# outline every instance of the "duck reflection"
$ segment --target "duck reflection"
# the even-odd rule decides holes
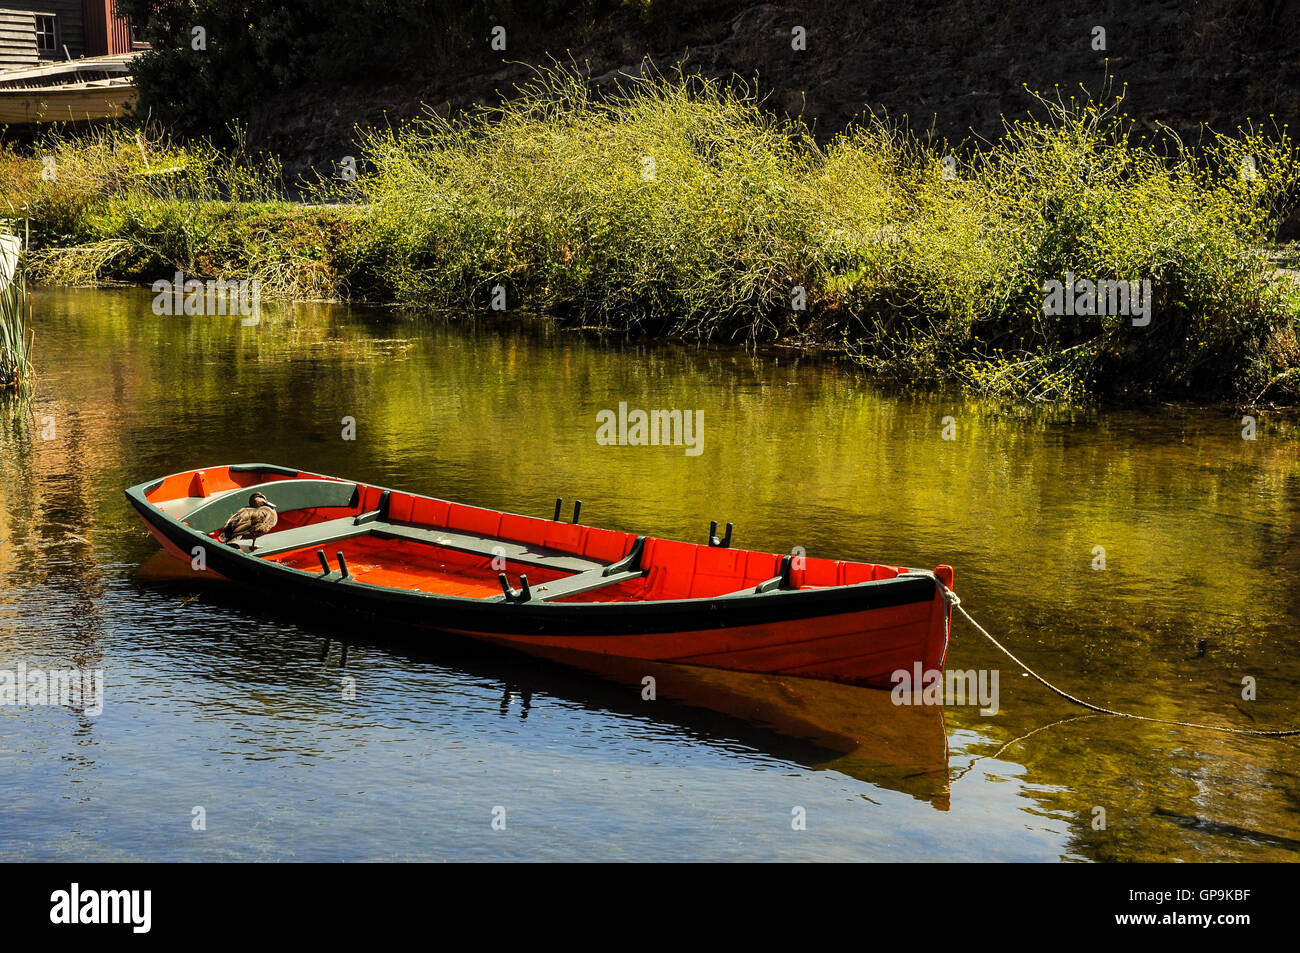
[[[520,715],[520,720],[526,720],[532,705],[532,690],[525,688],[521,688],[519,684],[514,682],[506,682],[503,695],[499,707],[499,715],[508,716],[512,698],[518,696],[521,702]]]

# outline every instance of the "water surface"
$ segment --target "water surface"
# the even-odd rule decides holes
[[[1230,736],[1080,714],[1024,676],[961,622],[948,659],[956,669],[1000,669],[1000,711],[896,709],[880,691],[676,669],[657,670],[659,698],[643,700],[639,670],[582,671],[452,642],[325,618],[222,583],[178,576],[123,500],[122,487],[194,466],[259,460],[525,513],[549,516],[555,497],[582,498],[584,523],[701,541],[711,519],[736,522],[736,546],[928,567],[949,562],[969,610],[1047,677],[1096,702],[1173,719],[1264,726],[1300,723],[1296,430],[1266,417],[1251,442],[1230,410],[1189,408],[1033,415],[942,398],[892,397],[835,363],[720,349],[596,344],[533,324],[446,323],[381,311],[307,305],[267,310],[256,327],[228,317],[154,317],[145,291],[47,291],[37,293],[38,393],[29,414],[0,413],[0,668],[103,668],[107,700],[97,716],[66,707],[0,706],[0,826],[9,859],[432,859],[1293,860],[1300,856],[1300,754],[1296,741]],[[598,446],[596,413],[627,405],[704,411],[704,449]],[[1244,676],[1256,679],[1257,700],[1242,700]],[[355,418],[356,440],[342,440],[343,417]],[[955,418],[955,440],[941,439],[946,416]],[[203,807],[207,830],[193,830],[194,808]],[[505,808],[505,830],[492,829],[494,808]]]

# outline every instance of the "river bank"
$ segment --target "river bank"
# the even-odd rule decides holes
[[[0,152],[0,184],[11,216],[31,223],[34,276],[47,284],[151,283],[174,275],[259,281],[263,298],[364,300],[446,312],[530,311],[550,315],[560,326],[648,337],[844,348],[872,375],[911,386],[957,385],[977,395],[1013,401],[1068,402],[1133,398],[1295,402],[1300,396],[1300,292],[1266,252],[1300,185],[1300,161],[1286,130],[1245,129],[1187,148],[1177,138],[1137,135],[1122,113],[1122,102],[1041,97],[1039,118],[1007,123],[1001,139],[976,147],[923,138],[883,120],[868,120],[821,146],[799,121],[778,120],[730,87],[681,77],[635,83],[619,97],[594,98],[584,80],[563,71],[548,73],[505,105],[452,120],[433,117],[362,136],[333,179],[309,183],[309,203],[285,201],[287,183],[275,158],[170,141],[155,130],[112,129],[77,138],[52,137],[29,152]]]

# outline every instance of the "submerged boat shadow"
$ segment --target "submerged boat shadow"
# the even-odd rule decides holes
[[[705,743],[745,747],[816,770],[832,770],[876,786],[908,795],[946,812],[950,806],[948,744],[942,707],[895,706],[888,691],[818,680],[733,671],[545,648],[528,653],[449,634],[433,645],[429,630],[386,624],[383,633],[343,624],[326,610],[266,604],[252,589],[195,571],[161,550],[139,567],[137,580],[148,587],[190,594],[201,588],[204,599],[255,616],[268,615],[313,637],[350,646],[371,645],[408,660],[454,667],[473,677],[502,684],[501,713],[508,714],[518,697],[520,717],[526,720],[533,695],[557,697],[589,709],[644,719],[676,728]]]

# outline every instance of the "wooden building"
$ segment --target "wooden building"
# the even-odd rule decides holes
[[[144,44],[133,41],[131,29],[126,19],[116,14],[114,0],[0,0],[0,70],[32,66],[78,58],[125,54],[144,48]]]

